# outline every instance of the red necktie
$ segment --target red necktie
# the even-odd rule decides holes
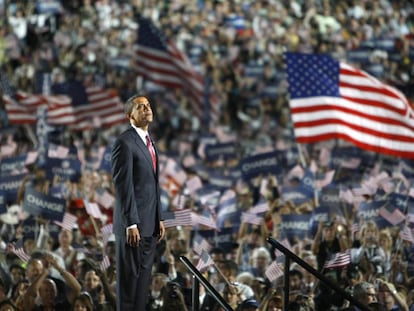
[[[152,160],[154,171],[156,171],[156,157],[155,150],[153,146],[150,138],[148,134],[146,137],[146,141],[148,149],[150,153]]]

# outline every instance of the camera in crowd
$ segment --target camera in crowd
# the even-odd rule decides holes
[[[163,305],[161,310],[164,311],[186,311],[188,310],[186,304],[185,298],[183,292],[183,290],[179,283],[171,281],[166,284],[166,285],[163,289]]]
[[[168,282],[166,286],[167,297],[168,296],[170,298],[177,298],[181,290],[180,284],[179,284],[176,282]]]

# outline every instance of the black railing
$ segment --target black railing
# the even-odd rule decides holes
[[[187,269],[191,272],[193,276],[192,297],[192,311],[199,311],[200,307],[199,304],[199,288],[201,282],[205,289],[224,310],[225,311],[233,311],[232,308],[216,290],[204,277],[190,261],[184,256],[180,256],[180,259]]]
[[[357,300],[345,290],[340,287],[295,254],[274,239],[270,237],[266,239],[273,247],[277,249],[285,255],[284,260],[284,271],[289,271],[290,265],[290,261],[292,260],[309,272],[340,295],[362,311],[371,311],[368,307]],[[180,256],[180,260],[193,275],[192,298],[192,311],[199,311],[200,307],[199,298],[199,288],[200,284],[204,286],[205,289],[220,306],[226,311],[234,311],[232,308],[209,282],[185,256]],[[289,273],[284,273],[284,306],[283,310],[287,311],[289,304]]]
[[[328,278],[318,271],[311,266],[306,262],[299,257],[274,239],[270,237],[266,239],[270,244],[281,252],[285,255],[284,271],[289,271],[290,264],[290,260],[292,260],[308,271],[312,274],[318,279],[327,285],[332,289],[361,310],[364,311],[369,311],[370,309],[364,304],[357,300],[351,295]],[[289,300],[289,273],[284,273],[284,311],[288,310]]]

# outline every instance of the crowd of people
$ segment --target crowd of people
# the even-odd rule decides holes
[[[269,277],[269,267],[276,262],[282,271],[284,256],[273,249],[266,239],[270,236],[283,242],[298,256],[374,310],[414,310],[414,252],[410,213],[414,167],[412,161],[364,152],[343,141],[332,141],[298,146],[295,142],[290,114],[284,59],[284,51],[325,53],[366,71],[381,80],[400,89],[409,99],[413,100],[414,50],[414,4],[405,0],[293,1],[264,0],[260,1],[192,0],[162,1],[63,0],[59,1],[3,1],[3,23],[0,27],[0,63],[3,81],[6,76],[13,89],[32,94],[42,94],[41,78],[48,73],[52,87],[72,79],[86,85],[116,90],[121,102],[138,93],[150,97],[155,116],[150,131],[162,156],[161,181],[165,193],[163,211],[190,209],[193,213],[193,225],[185,224],[167,228],[166,237],[158,246],[147,310],[192,310],[192,276],[180,260],[180,255],[188,258],[196,265],[204,258],[195,246],[196,235],[209,231],[207,250],[213,263],[200,271],[235,310],[282,310],[283,303],[289,304],[288,310],[358,310],[293,261],[289,269],[289,302],[283,302],[283,276]],[[2,195],[5,207],[1,216],[0,310],[115,310],[115,257],[113,236],[104,230],[112,223],[113,187],[109,170],[102,166],[105,150],[128,123],[102,129],[92,121],[89,129],[79,132],[68,126],[56,127],[49,135],[49,145],[65,149],[65,156],[81,160],[80,179],[48,178],[47,165],[39,167],[33,161],[14,170],[2,169],[0,179],[21,174],[25,175],[13,197]],[[216,114],[210,113],[202,119],[196,118],[186,90],[171,90],[144,79],[133,69],[139,16],[149,17],[188,58],[193,67],[208,83],[217,100]],[[32,125],[17,125],[10,122],[5,100],[1,100],[0,135],[1,161],[29,154],[39,146]],[[76,222],[68,227],[37,215],[30,215],[24,207],[24,192],[30,188],[45,194],[66,199],[68,213],[76,217]],[[304,236],[288,236],[284,215],[313,215],[324,199],[318,194],[329,185],[336,188],[340,209],[330,210],[328,217],[308,224],[313,228]],[[389,198],[393,193],[405,198],[405,209],[399,221],[384,222],[379,215],[358,214],[362,205],[373,205]],[[239,171],[244,158],[277,151],[280,170],[267,172],[246,180]],[[308,170],[315,176],[336,170],[333,178],[315,190],[315,195],[302,202],[288,199],[287,190],[301,185]],[[223,218],[222,203],[234,199],[235,209],[246,213],[263,202],[265,208],[255,214],[260,219]],[[200,310],[220,310],[221,306],[200,285]],[[337,253],[349,253],[349,262],[326,268],[326,262]],[[97,203],[101,215],[92,217],[88,202]],[[220,243],[220,233],[229,231],[231,243]],[[222,155],[208,151],[215,146],[228,147]],[[207,216],[214,224],[194,220],[194,215]]]

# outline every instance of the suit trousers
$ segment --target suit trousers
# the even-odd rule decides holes
[[[144,311],[149,294],[152,272],[152,268],[154,261],[156,251],[157,237],[142,237],[138,247],[130,247],[127,243],[126,236],[116,235],[116,277],[117,307],[117,311]]]

